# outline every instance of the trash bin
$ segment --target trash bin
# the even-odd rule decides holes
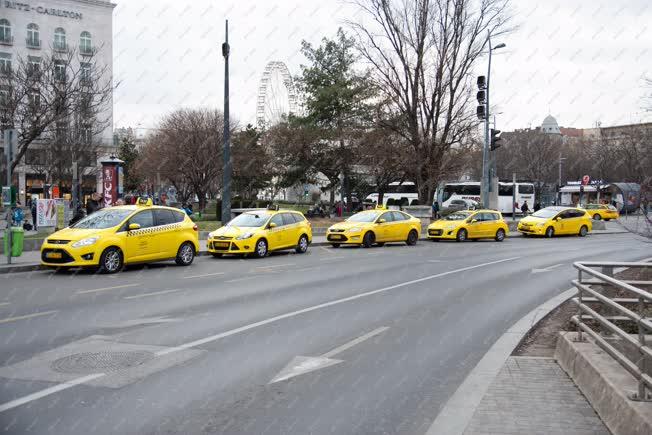
[[[12,239],[11,257],[18,257],[22,255],[24,243],[24,232],[23,228],[19,227],[11,227]],[[6,233],[4,239],[4,256],[9,250],[8,245],[9,241]]]

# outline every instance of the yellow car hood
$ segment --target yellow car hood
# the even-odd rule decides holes
[[[345,222],[338,223],[333,225],[328,229],[330,230],[341,229],[346,230],[357,227],[359,228],[363,228],[368,226],[372,224],[373,223],[365,222],[349,222],[345,221]]]
[[[258,231],[263,227],[248,227],[228,226],[224,226],[209,234],[210,237],[232,237],[234,238],[246,233],[253,233]]]
[[[70,228],[66,228],[56,232],[47,237],[47,239],[64,240],[77,241],[93,236],[101,236],[102,232],[107,230],[90,229]]]
[[[428,226],[428,229],[444,229],[453,227],[456,228],[460,226],[465,223],[465,220],[453,221],[445,220],[441,219],[436,221],[432,223]]]
[[[534,225],[547,222],[550,218],[543,218],[531,216],[524,217],[526,218],[521,219],[520,223]]]

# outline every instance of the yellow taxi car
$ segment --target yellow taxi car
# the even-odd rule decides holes
[[[328,228],[326,236],[331,245],[336,248],[343,244],[361,245],[367,249],[375,244],[381,246],[388,242],[404,242],[408,245],[416,245],[421,231],[421,221],[414,217],[404,212],[396,210],[388,210],[382,206],[372,210],[362,211],[351,216],[346,221],[335,224]]]
[[[588,204],[584,207],[583,207],[594,220],[599,220],[603,219],[606,221],[619,218],[619,212],[613,206],[601,204]]]
[[[58,268],[79,267],[97,267],[101,273],[114,273],[120,271],[125,264],[152,262],[173,259],[180,265],[190,265],[199,249],[198,227],[182,210],[160,206],[153,206],[151,199],[140,198],[137,205],[116,206],[102,209],[82,219],[70,227],[56,232],[49,236],[41,246],[41,265]]]
[[[544,236],[550,238],[556,235],[578,235],[582,237],[586,236],[592,229],[592,221],[591,217],[586,210],[570,207],[553,206],[541,209],[531,215],[524,218],[520,221],[517,228],[524,236],[535,235]]]
[[[502,242],[509,233],[508,225],[504,220],[500,212],[493,210],[471,210],[467,211],[458,211],[432,223],[428,227],[428,239],[435,241],[446,239],[454,239],[460,242],[469,239],[474,240],[487,238]]]
[[[270,252],[279,250],[294,249],[298,253],[305,253],[312,240],[312,229],[309,222],[302,213],[290,210],[279,210],[277,206],[266,209],[245,212],[239,215],[222,227],[215,231],[210,233],[207,242],[208,251],[215,257],[220,257],[224,254],[252,254],[256,257],[264,257]]]

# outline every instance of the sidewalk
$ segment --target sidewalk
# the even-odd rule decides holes
[[[481,401],[463,435],[507,434],[511,435],[530,434],[587,435],[599,434],[609,435],[610,433],[591,406],[568,376],[559,366],[553,358],[539,357],[512,356],[508,358]]]

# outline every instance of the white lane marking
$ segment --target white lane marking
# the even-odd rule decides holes
[[[138,284],[134,283],[135,284],[127,284],[109,287],[100,288],[87,290],[82,290],[75,292],[78,294],[84,294],[93,293],[111,290],[120,289],[124,288],[140,286],[142,284]]]
[[[440,263],[445,261],[443,260],[429,260],[426,262],[431,263]]]
[[[551,271],[556,268],[563,265],[564,264],[556,264],[546,268],[534,269],[532,269],[531,273],[539,273]]]
[[[330,358],[350,348],[371,338],[389,329],[389,327],[382,326],[370,332],[348,342],[332,350],[321,355],[322,358]]]
[[[193,341],[174,347],[167,348],[156,353],[156,355],[164,355],[209,343],[233,335],[278,321],[284,319],[347,302],[377,294],[440,277],[501,263],[515,260],[522,257],[518,256],[500,260],[479,264],[436,274],[386,287],[331,301],[306,308],[290,312],[237,328],[218,334]]]
[[[221,275],[223,275],[226,273],[224,272],[215,272],[217,273],[212,273],[197,275],[189,276],[185,276],[181,278],[185,279],[200,278],[205,277]]]
[[[11,304],[8,302],[2,302],[1,301],[0,306],[5,306]]]
[[[282,381],[343,362],[343,360],[333,359],[331,357],[348,349],[364,341],[389,329],[388,327],[380,327],[375,330],[363,335],[344,344],[318,357],[314,357],[298,356],[294,358],[269,382],[270,384]]]
[[[14,321],[22,320],[37,317],[53,314],[58,312],[58,310],[51,310],[53,311],[40,312],[27,315],[18,316],[6,318],[0,320],[0,324],[7,323]]]
[[[254,269],[267,269],[281,267],[292,266],[297,264],[295,263],[284,263],[286,264],[282,264],[263,266],[259,266]]]
[[[231,283],[249,280],[253,279],[260,278],[260,275],[256,276],[251,276],[229,280],[225,281],[225,283]]]
[[[317,269],[321,266],[311,266],[313,267],[309,267],[294,269],[293,272],[300,272]]]
[[[147,293],[136,295],[124,297],[124,299],[134,299],[146,297],[154,296],[171,293],[181,291],[181,289],[169,289],[171,290],[166,290],[157,292]]]
[[[36,400],[41,398],[73,387],[106,375],[103,372],[82,377],[57,385],[34,393],[11,401],[0,405],[0,412],[3,412],[19,406]]]

